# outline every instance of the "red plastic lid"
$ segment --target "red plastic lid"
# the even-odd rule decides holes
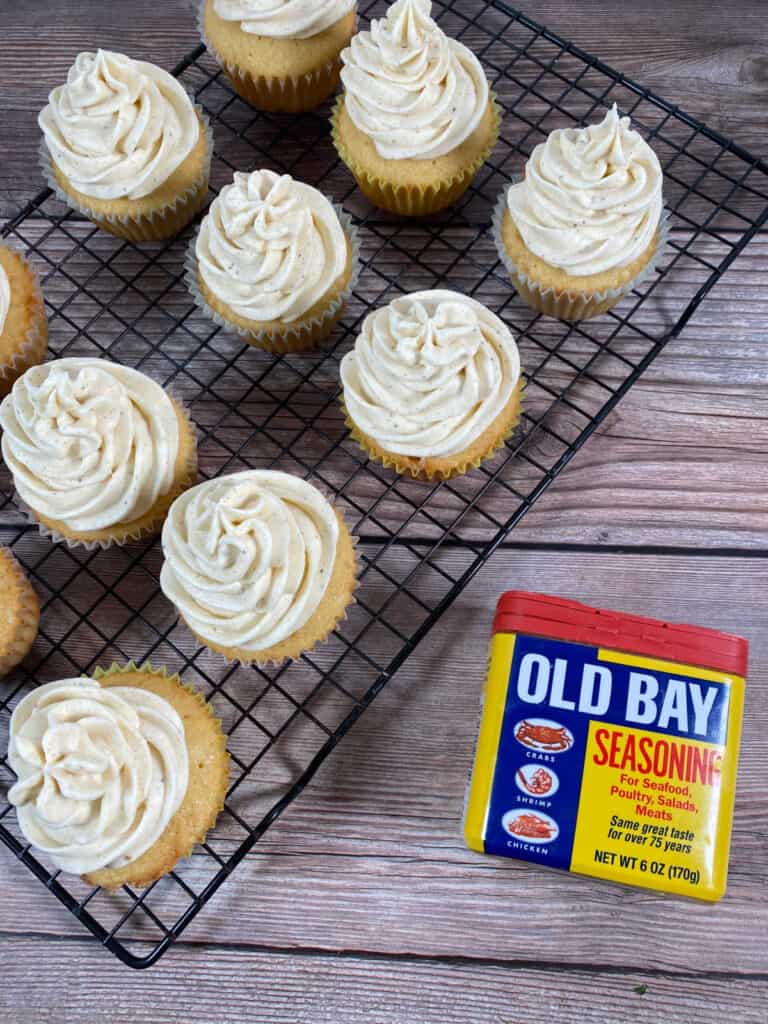
[[[748,655],[748,641],[738,636],[701,627],[673,623],[595,608],[569,599],[542,594],[508,590],[499,598],[492,631],[522,633],[602,647],[716,670],[744,677],[747,671]]]

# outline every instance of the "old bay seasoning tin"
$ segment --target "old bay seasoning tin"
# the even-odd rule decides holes
[[[557,597],[513,591],[502,594],[496,609],[481,723],[464,824],[466,842],[473,849],[630,884],[717,901],[725,892],[748,651],[746,639],[712,630],[606,611]]]

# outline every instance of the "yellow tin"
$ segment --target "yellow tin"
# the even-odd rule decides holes
[[[479,737],[465,815],[465,839],[472,849],[640,886],[717,901],[725,892],[748,651],[747,641],[730,634],[606,611],[544,595],[510,592],[500,597],[495,618]]]

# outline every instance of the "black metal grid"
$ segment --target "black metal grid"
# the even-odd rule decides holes
[[[225,810],[207,842],[168,876],[144,891],[110,894],[50,870],[24,846],[5,797],[0,795],[0,839],[104,945],[131,967],[147,967],[158,959],[293,799],[433,624],[670,339],[677,335],[707,292],[768,218],[768,167],[746,151],[498,0],[469,17],[460,0],[435,3],[440,24],[479,54],[505,111],[501,141],[465,197],[448,212],[425,221],[406,222],[372,209],[361,196],[330,144],[326,111],[293,117],[258,114],[234,95],[201,45],[173,69],[210,115],[216,132],[212,192],[228,181],[233,170],[270,166],[311,182],[342,204],[360,222],[364,271],[341,324],[321,353],[276,358],[254,351],[201,318],[182,285],[182,261],[191,228],[169,243],[136,247],[105,235],[67,210],[45,189],[1,232],[26,250],[42,277],[50,318],[52,355],[98,355],[141,368],[185,397],[200,429],[200,471],[205,477],[248,467],[278,467],[311,478],[342,507],[360,540],[362,576],[357,605],[329,642],[292,664],[270,671],[229,665],[194,643],[158,590],[159,541],[91,553],[48,544],[17,510],[6,470],[0,477],[0,540],[12,546],[44,600],[40,634],[30,657],[0,690],[0,749],[5,749],[9,712],[29,687],[119,660],[152,658],[195,684],[212,700],[229,733],[233,775]],[[443,285],[471,294],[500,314],[519,338],[528,395],[521,428],[498,457],[466,476],[437,486],[398,477],[367,460],[347,434],[337,402],[338,364],[369,310],[406,291]],[[487,231],[493,202],[539,141],[555,127],[592,120],[614,99],[652,142],[664,166],[673,230],[670,252],[658,274],[610,313],[590,323],[568,325],[536,316],[513,294]],[[5,760],[1,760],[0,793],[13,781]],[[363,4],[363,16],[381,16],[383,2]]]

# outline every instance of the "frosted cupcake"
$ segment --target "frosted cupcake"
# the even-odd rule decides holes
[[[356,236],[350,219],[339,211],[316,188],[266,169],[249,173],[236,172],[232,183],[221,190],[204,219],[187,260],[187,283],[199,307],[216,322],[236,331],[246,342],[273,352],[301,351],[314,347],[334,329],[357,275],[358,263]]]
[[[220,724],[201,696],[164,671],[131,663],[86,677],[61,680],[38,687],[21,701],[11,716],[8,761],[19,780],[9,790],[8,801],[17,808],[18,823],[28,843],[49,856],[58,870],[82,876],[87,883],[113,889],[124,884],[147,886],[172,869],[212,827],[222,807],[228,782],[228,757]]]
[[[340,66],[339,55],[354,33],[356,22],[356,0],[203,0],[201,12],[201,32],[207,46],[224,69],[238,94],[260,110],[294,112],[310,110],[324,101],[335,89],[338,83]]]
[[[27,368],[42,361],[47,351],[48,327],[44,303],[36,276],[29,264],[20,254],[0,243],[0,396],[7,394],[14,382]]]
[[[2,597],[0,604],[0,677],[4,676],[19,664],[30,650],[38,631],[40,610],[37,595],[20,565],[7,547],[0,545],[0,593]]]
[[[94,545],[121,544],[158,531],[172,500],[196,479],[196,432],[184,409],[155,382],[136,370],[94,358],[66,358],[29,369],[17,382],[0,407],[3,457],[13,476],[15,489],[34,519],[57,540]]]
[[[663,175],[657,156],[637,132],[631,129],[628,117],[619,118],[615,104],[600,123],[583,128],[554,130],[533,152],[526,165],[524,181],[512,185],[500,199],[494,214],[493,227],[498,251],[518,292],[536,311],[567,320],[588,319],[608,310],[652,271],[661,257],[667,233],[662,196]]]
[[[370,456],[395,470],[422,479],[446,479],[474,468],[501,446],[519,420],[521,396],[520,363],[515,339],[501,320],[477,301],[446,289],[414,293],[394,300],[366,317],[354,347],[340,363],[344,405],[352,435]]]
[[[353,541],[343,519],[316,488],[300,478],[282,472],[251,470],[217,478],[195,486],[174,502],[162,533],[164,560],[160,580],[162,591],[176,607],[186,624],[202,644],[232,660],[263,663],[295,658],[326,637],[344,615],[352,599],[356,568]]]
[[[461,197],[497,141],[501,114],[490,93],[484,70],[472,52],[463,44],[446,36],[431,17],[431,0],[399,0],[390,7],[385,18],[372,21],[370,31],[359,32],[342,54],[344,91],[332,114],[332,132],[335,146],[365,195],[378,207],[404,215],[423,215],[442,209]]]
[[[212,137],[200,108],[195,107],[179,82],[159,66],[101,49],[95,53],[80,53],[68,74],[66,83],[54,89],[38,119],[44,138],[41,154],[43,169],[49,184],[62,200],[108,232],[133,241],[171,238],[195,216],[206,199],[212,149]]]

